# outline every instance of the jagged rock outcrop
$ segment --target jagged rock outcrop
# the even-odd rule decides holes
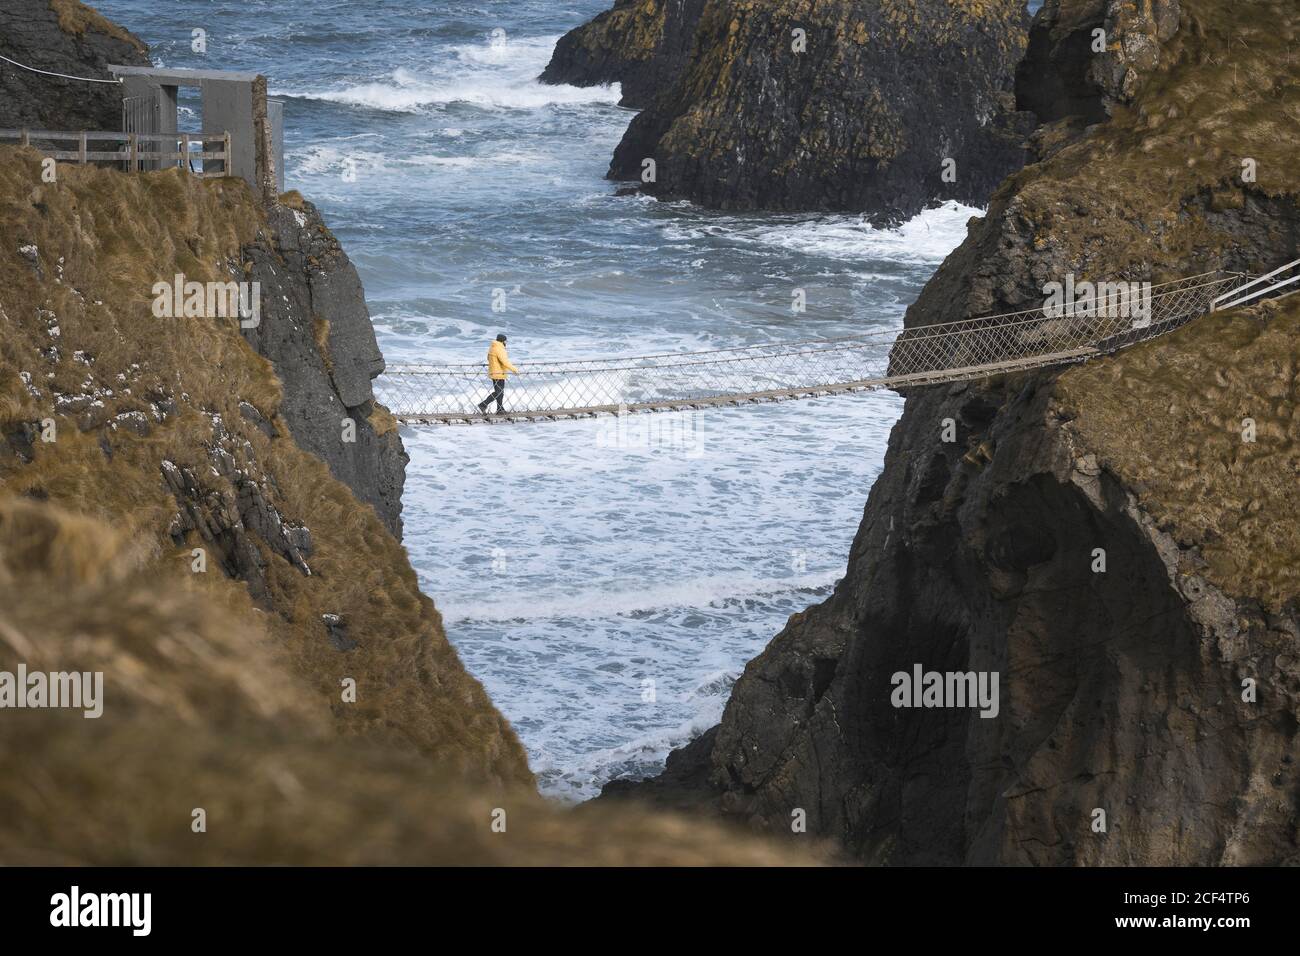
[[[310,529],[287,522],[264,493],[258,479],[239,468],[232,453],[222,446],[232,440],[218,421],[214,421],[214,434],[210,452],[213,470],[225,481],[210,484],[192,468],[178,466],[166,459],[161,464],[162,474],[179,508],[167,531],[174,545],[181,548],[194,539],[211,548],[213,558],[228,576],[245,582],[255,604],[270,606],[271,594],[266,575],[268,560],[264,548],[307,576],[312,572],[305,559],[312,551]],[[206,552],[199,559],[206,562]]]
[[[401,498],[407,461],[394,418],[375,402],[371,382],[384,368],[357,271],[312,204],[293,193],[267,211],[269,229],[243,250],[246,281],[259,281],[262,294],[262,322],[242,331],[246,339],[273,364],[285,391],[279,411],[299,445],[322,459],[335,477],[344,482],[364,501],[372,505],[395,536],[401,539]],[[354,426],[345,440],[346,419]]]
[[[686,71],[694,43],[695,31],[706,0],[616,0],[615,6],[582,26],[568,32],[558,41],[550,62],[539,78],[544,83],[586,86],[621,84],[621,105],[640,109],[648,106],[659,95],[667,91]]]
[[[0,8],[0,55],[43,71],[71,76],[110,79],[107,64],[149,65],[147,48],[137,37],[75,0],[7,0]],[[113,130],[121,128],[122,94],[118,85],[91,83],[39,74],[0,60],[0,128],[23,128],[65,130]]]
[[[1160,66],[1162,48],[1177,32],[1180,19],[1180,0],[1154,0],[1145,4],[1127,0],[1047,0],[1031,31],[1027,52],[1018,69],[1019,107],[1033,111],[1043,124],[1075,116],[1087,122],[1096,122],[1108,116],[1116,106],[1132,103],[1144,78]]]
[[[869,3],[751,2],[708,0],[699,19],[693,55],[678,82],[635,117],[614,155],[609,174],[611,179],[639,181],[643,190],[662,199],[687,199],[712,208],[863,211],[881,222],[908,218],[932,203],[953,199],[983,205],[998,182],[1024,163],[1023,139],[1031,127],[1025,114],[1016,113],[1010,83],[1026,42],[1027,13],[1020,0],[873,0]],[[648,180],[646,161],[654,160],[653,178]]]
[[[788,833],[794,811],[806,812],[809,833],[834,839],[864,861],[898,864],[1271,864],[1300,862],[1300,526],[1289,508],[1300,457],[1300,299],[1198,318],[1174,334],[1078,368],[910,392],[850,553],[845,577],[827,602],[795,616],[738,680],[720,725],[673,756],[653,782],[611,784],[604,799],[638,797],[748,820],[754,827]],[[1163,42],[1154,72],[1134,88],[1132,103],[1010,179],[907,314],[911,326],[1043,304],[1043,284],[1073,272],[1082,278],[1164,279],[1218,268],[1262,270],[1300,256],[1300,179],[1279,143],[1300,99],[1295,77],[1276,75],[1300,25],[1294,5],[1268,0],[1226,9],[1212,0],[1182,0],[1180,27]],[[896,707],[894,674],[924,671],[999,674],[1001,706],[987,719],[971,707]],[[1041,13],[1038,28],[1053,29],[1056,5]]]
[[[97,167],[60,166],[54,183],[43,178],[38,152],[0,146],[0,671],[100,676],[97,703],[6,709],[0,724],[0,865],[571,864],[766,864],[815,862],[812,857],[663,816],[613,810],[566,813],[539,797],[517,736],[461,664],[399,543],[380,518],[399,495],[399,444],[369,390],[381,364],[355,272],[311,206],[292,194],[268,210],[243,180],[201,180],[178,169],[132,174]],[[160,309],[156,289],[179,275],[212,289],[240,281],[264,285],[257,324],[229,309]],[[357,417],[355,459],[339,458],[331,443],[341,413]],[[369,484],[383,491],[371,505],[360,499]]]

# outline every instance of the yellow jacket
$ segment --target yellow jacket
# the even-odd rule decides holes
[[[499,341],[493,341],[488,352],[488,363],[490,378],[494,380],[502,380],[506,379],[508,371],[518,374],[518,370],[509,360],[505,344]]]

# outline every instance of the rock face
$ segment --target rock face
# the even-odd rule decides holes
[[[707,0],[698,21],[693,54],[677,83],[656,97],[633,121],[613,157],[609,178],[641,181],[643,190],[662,199],[687,199],[712,208],[862,211],[881,221],[906,219],[933,203],[952,199],[983,205],[997,183],[1024,163],[1023,138],[1030,128],[1026,115],[1015,113],[1011,82],[1026,42],[1027,13],[1020,0],[873,0],[869,3],[788,1],[771,3]],[[647,173],[647,160],[654,160],[652,180]]]
[[[694,43],[695,31],[706,0],[617,0],[613,9],[601,14],[588,23],[565,34],[558,42],[550,62],[539,79],[544,83],[586,86],[621,84],[621,105],[640,109],[649,106],[655,97],[668,90],[686,70]]]
[[[280,411],[298,445],[324,460],[332,473],[375,509],[394,535],[401,539],[401,497],[407,460],[394,419],[375,403],[371,382],[384,368],[357,272],[313,205],[291,193],[286,202],[268,209],[269,230],[243,251],[247,280],[260,282],[263,306],[260,325],[242,330],[246,339],[273,364],[285,390]],[[348,421],[353,425],[352,441],[344,439]]]
[[[533,781],[524,750],[479,683],[464,670],[398,541],[404,457],[392,417],[374,403],[369,381],[383,366],[355,270],[312,206],[291,193],[269,208],[241,179],[200,180],[179,169],[133,174],[96,166],[60,165],[56,182],[45,181],[38,151],[0,145],[0,488],[6,500],[25,499],[111,523],[129,543],[115,561],[151,588],[156,604],[190,600],[192,587],[231,612],[246,644],[273,643],[285,672],[340,731],[415,753],[459,778],[530,791]],[[242,282],[261,284],[257,321],[246,327],[232,308],[212,309],[212,289]],[[157,286],[170,287],[176,275],[208,287],[207,303],[196,311],[159,308]],[[78,6],[73,12],[105,34],[119,29]],[[73,551],[66,558],[74,564],[96,559]],[[39,116],[38,126],[58,125],[53,116]],[[134,681],[129,665],[115,679]],[[121,624],[106,613],[105,630]]]
[[[363,864],[767,864],[815,862],[811,857],[709,827],[618,809],[571,815],[540,799],[516,734],[461,664],[392,530],[400,486],[400,444],[370,392],[370,378],[382,368],[356,274],[310,205],[290,194],[269,211],[241,179],[200,180],[177,169],[133,174],[91,166],[65,166],[47,183],[37,151],[0,145],[0,671],[100,673],[102,712],[92,721],[72,707],[11,710],[0,724],[0,864],[212,865]],[[179,274],[200,283],[261,282],[260,323],[245,330],[235,314],[160,314],[151,289]],[[211,829],[197,842],[189,825],[197,793]],[[355,418],[357,442],[341,453],[340,416]],[[508,834],[490,822],[508,812]]]
[[[107,64],[149,65],[148,50],[138,38],[75,0],[7,0],[0,9],[0,55],[40,70],[72,76],[109,79]],[[113,130],[121,128],[122,95],[117,85],[84,82],[34,73],[0,60],[0,128],[38,128],[60,130]]]
[[[1300,657],[1300,527],[1289,507],[1300,444],[1300,299],[1200,318],[1176,333],[1079,368],[911,392],[851,550],[845,577],[827,602],[795,616],[738,680],[720,725],[670,758],[665,773],[650,782],[610,784],[603,799],[637,797],[745,819],[756,827],[788,833],[793,812],[805,811],[810,834],[833,838],[861,860],[897,864],[1272,864],[1300,862]],[[1065,277],[1161,279],[1224,267],[1262,271],[1300,256],[1300,178],[1280,147],[1282,117],[1300,106],[1300,87],[1273,74],[1300,26],[1294,5],[1271,1],[1225,10],[1212,0],[1182,0],[1180,28],[1163,41],[1153,73],[1133,88],[1129,107],[1084,133],[1077,114],[1061,114],[1078,132],[1007,182],[907,315],[911,326],[1043,304],[1043,283]],[[969,707],[899,707],[895,675],[922,670],[999,675],[997,716]],[[1056,31],[1064,5],[1048,5],[1035,30]],[[1236,50],[1237,86],[1223,65]]]
[[[1020,108],[1033,111],[1041,122],[1053,122],[1073,115],[1093,123],[1109,115],[1115,106],[1132,103],[1144,78],[1160,65],[1162,48],[1179,29],[1180,0],[1155,0],[1149,3],[1135,3],[1130,0],[1047,0],[1031,31],[1027,53],[1018,70]]]

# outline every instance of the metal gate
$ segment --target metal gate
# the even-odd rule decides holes
[[[150,95],[124,96],[123,105],[123,131],[128,134],[145,134],[154,135],[160,133],[160,105],[156,96]],[[160,164],[155,160],[142,160],[138,167],[143,170],[157,170]]]

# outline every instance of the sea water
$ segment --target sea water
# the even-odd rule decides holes
[[[535,81],[560,35],[608,6],[608,0],[479,0],[469,3],[356,0],[206,2],[202,0],[100,0],[98,7],[148,40],[160,66],[262,71],[285,106],[286,185],[318,204],[359,270],[388,362],[479,362],[496,333],[507,332],[511,359],[543,361],[715,348],[898,328],[905,309],[978,212],[949,203],[893,230],[877,230],[853,215],[733,215],[639,197],[617,197],[603,174],[632,113],[618,106],[619,89],[542,86]],[[610,778],[654,773],[668,751],[718,721],[735,677],[797,611],[824,600],[840,575],[902,400],[887,392],[632,420],[621,434],[598,421],[402,430],[411,457],[404,499],[405,543],[425,589],[441,607],[450,641],[521,736],[544,792],[565,801],[590,797]],[[183,98],[183,125],[197,130],[196,100]],[[202,30],[207,53],[194,52],[195,30]],[[801,289],[807,311],[792,309]]]

